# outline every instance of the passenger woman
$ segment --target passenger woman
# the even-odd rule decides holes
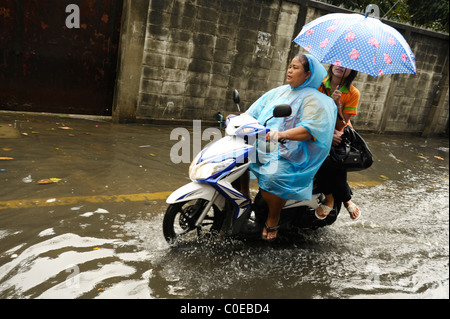
[[[352,83],[359,72],[334,65],[330,65],[327,76],[320,87],[319,91],[328,95],[333,99],[338,109],[338,117],[333,138],[333,145],[337,145],[342,141],[341,137],[346,126],[351,124],[350,120],[352,116],[356,115],[360,99],[360,92]],[[325,161],[316,176],[318,188],[318,191],[324,193],[326,197],[325,203],[321,205],[316,211],[316,217],[323,220],[330,213],[334,205],[335,200],[341,201],[353,220],[357,220],[361,215],[359,208],[351,199],[353,194],[347,181],[347,170],[336,168]]]

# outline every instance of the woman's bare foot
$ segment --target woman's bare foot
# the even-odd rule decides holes
[[[266,222],[266,224],[264,226],[262,235],[262,239],[266,241],[273,241],[277,238],[279,226],[278,225],[274,227],[269,227]]]
[[[332,194],[328,194],[330,195],[325,195],[325,200],[324,204],[320,205],[316,210],[315,214],[318,219],[322,220],[326,218],[334,207],[334,198]]]
[[[351,201],[347,201],[349,202],[344,203],[345,208],[346,208],[350,215],[350,216],[353,220],[357,220],[360,218],[361,214],[360,210],[359,210],[358,206]]]

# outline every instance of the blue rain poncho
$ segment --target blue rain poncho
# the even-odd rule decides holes
[[[311,200],[314,177],[329,153],[332,141],[337,115],[337,109],[333,100],[317,90],[327,74],[325,69],[316,58],[306,54],[310,65],[311,75],[300,87],[293,88],[288,84],[271,90],[258,99],[249,109],[246,113],[256,119],[262,124],[272,116],[274,107],[281,104],[289,104],[293,110],[291,116],[284,118],[273,118],[266,124],[270,130],[283,131],[296,127],[301,126],[308,130],[314,139],[302,141],[287,140],[286,144],[277,143],[278,147],[275,151],[267,153],[259,147],[257,151],[257,158],[250,166],[250,170],[257,177],[260,188],[283,199],[302,200]]]

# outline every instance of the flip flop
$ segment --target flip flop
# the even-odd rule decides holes
[[[264,226],[264,227],[268,235],[268,233],[269,233],[278,231],[280,226],[278,225],[274,227],[269,227],[266,222]],[[261,235],[261,238],[266,241],[268,242],[272,242],[277,239],[277,236],[271,239],[268,239],[267,236]]]
[[[357,205],[353,203],[347,207],[346,208],[349,213],[351,218],[355,221],[359,219],[361,216],[361,212],[357,206]],[[352,217],[352,215],[356,210],[357,208],[359,211],[359,215],[355,218]]]
[[[328,206],[324,204],[319,205],[320,209],[321,207],[322,209],[326,214],[327,212],[327,215],[323,217],[322,217],[317,214],[317,210],[315,211],[315,215],[317,219],[322,220],[324,220],[332,210],[333,209]]]

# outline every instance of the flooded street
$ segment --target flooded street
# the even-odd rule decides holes
[[[94,120],[63,117],[0,113],[0,159],[0,204],[0,298],[181,298],[185,299],[222,298],[282,299],[316,298],[449,298],[449,138],[422,138],[418,137],[363,134],[374,155],[375,163],[369,170],[348,174],[355,198],[362,212],[362,218],[354,223],[343,209],[337,222],[324,229],[304,231],[290,241],[269,245],[264,243],[229,240],[187,243],[174,248],[169,247],[162,234],[162,221],[167,205],[164,200],[172,191],[190,181],[187,172],[189,164],[172,164],[169,151],[177,141],[170,141],[171,127],[144,125],[113,125],[106,119]],[[37,184],[50,179],[49,184]]]

